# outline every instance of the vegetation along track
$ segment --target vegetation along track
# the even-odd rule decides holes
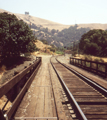
[[[60,64],[57,60],[56,64],[55,62],[53,63],[52,64],[57,73],[57,74],[60,79],[62,85],[68,97],[68,103],[70,103],[74,110],[76,115],[76,118],[74,119],[78,119],[83,120],[81,119],[88,120],[86,119],[91,120],[107,120],[107,99],[106,97],[107,93],[107,89],[105,89],[97,84],[92,82],[89,84],[90,83],[83,80],[88,79],[83,76],[83,78],[76,75],[79,73],[74,74],[74,72],[71,72],[69,67],[69,71],[64,65]],[[95,87],[96,86],[98,87]]]

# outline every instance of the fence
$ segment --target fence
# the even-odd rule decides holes
[[[94,73],[99,75],[103,77],[107,77],[107,63],[104,63],[92,61],[85,60],[73,58],[70,58],[70,64],[72,64],[87,70]]]
[[[4,84],[0,87],[0,99],[3,95],[7,95],[6,96],[8,99],[6,103],[6,105],[8,101],[11,101],[12,102],[12,106],[9,108],[10,109],[6,111],[5,116],[5,118],[3,114],[4,114],[3,112],[4,106],[1,111],[0,109],[0,120],[2,119],[3,120],[9,120],[15,111],[20,102],[26,91],[27,91],[31,84],[40,66],[42,61],[41,57],[38,57],[36,61],[28,67],[26,68],[16,75],[11,79]]]

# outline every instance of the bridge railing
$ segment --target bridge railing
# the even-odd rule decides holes
[[[81,59],[73,58],[70,57],[70,64],[77,66],[89,71],[99,75],[103,77],[107,77],[107,63],[96,62],[94,61],[85,60]]]
[[[5,114],[3,112],[4,106],[1,111],[0,109],[0,118],[2,118],[4,120],[9,120],[15,111],[20,102],[26,91],[27,91],[31,84],[40,66],[42,62],[42,58],[41,57],[37,57],[36,61],[32,64],[29,64],[31,65],[20,72],[8,81],[1,86],[0,89],[0,98],[5,95],[7,98],[8,99],[6,103],[6,105],[9,100],[12,104],[12,106],[8,109],[10,110],[7,110]]]

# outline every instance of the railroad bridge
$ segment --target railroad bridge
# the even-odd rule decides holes
[[[34,63],[20,72],[0,87],[0,98],[1,98],[6,95],[7,100],[4,105],[0,110],[0,120],[89,120],[103,120],[107,120],[107,82],[105,78],[103,77],[106,77],[106,66],[105,68],[105,72],[101,72],[102,75],[105,75],[102,77],[97,76],[99,75],[92,74],[84,68],[83,64],[78,64],[83,62],[77,62],[66,56],[43,56],[37,58]],[[9,101],[11,104],[9,108],[5,109],[8,103]],[[99,71],[94,69],[91,71],[97,71],[97,73],[100,73]],[[90,64],[91,66],[92,68],[92,64]],[[82,68],[78,68],[81,67],[82,65]]]

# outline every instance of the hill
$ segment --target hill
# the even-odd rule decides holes
[[[71,46],[74,42],[78,42],[83,34],[87,32],[91,29],[103,29],[103,30],[107,29],[107,24],[93,24],[95,23],[91,24],[86,24],[70,25],[65,25],[58,23],[47,20],[40,18],[35,17],[30,15],[20,14],[18,14],[14,13],[15,14],[17,18],[21,20],[21,19],[29,25],[33,31],[34,35],[40,40],[47,40],[49,44],[53,44],[58,47]],[[14,14],[10,12],[9,12],[2,9],[0,9],[0,12],[7,12],[11,14]]]
[[[40,18],[28,15],[22,14],[11,13],[11,12],[1,9],[0,8],[0,12],[7,12],[11,14],[15,14],[16,15],[18,19],[22,19],[24,21],[29,24],[32,23],[30,24],[35,24],[35,25],[44,27],[44,28],[48,27],[46,28],[53,30],[51,29],[60,30],[58,31],[65,29],[65,28],[69,28],[71,26],[75,26],[73,25],[65,25],[58,23],[47,20]],[[103,29],[103,30],[107,29],[107,24],[95,23],[92,23],[88,24],[78,24],[78,28],[82,28],[80,27],[84,28],[88,28],[87,27],[91,29]]]
[[[12,13],[2,9],[0,9],[0,12],[7,12],[11,14],[15,14],[19,20],[20,19],[21,19],[25,22],[30,25],[30,23],[33,24],[37,25],[38,27],[42,27],[46,28],[46,27],[51,30],[54,29],[58,30],[62,30],[62,29],[70,27],[70,25],[65,25],[58,23],[47,20],[40,18],[29,15],[21,14]]]
[[[35,55],[37,55],[43,53],[50,53],[50,50],[48,48],[52,47],[49,45],[44,44],[44,43],[39,40],[38,39],[35,43],[37,47],[39,50],[39,51],[32,53]]]
[[[87,27],[91,29],[99,29],[106,30],[107,28],[107,24],[95,23],[91,23],[89,24],[78,24],[78,28],[87,28]]]

